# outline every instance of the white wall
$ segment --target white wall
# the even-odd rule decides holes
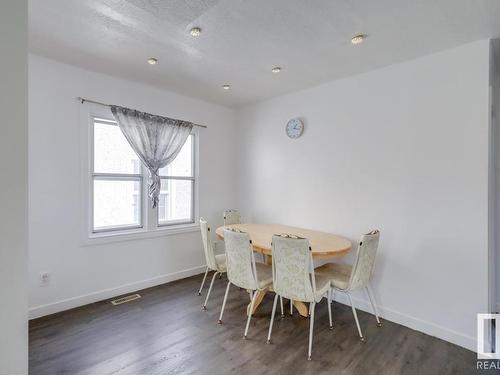
[[[89,126],[81,120],[81,111],[86,111],[87,105],[76,101],[77,96],[131,107],[207,125],[208,129],[201,130],[199,137],[199,187],[200,215],[209,219],[213,226],[222,224],[222,210],[235,206],[235,192],[229,181],[233,181],[234,161],[234,112],[226,108],[136,83],[114,78],[56,62],[30,54],[29,69],[29,171],[30,183],[29,190],[30,208],[29,215],[30,231],[29,282],[31,317],[39,316],[163,282],[201,272],[204,261],[199,231],[168,236],[94,245],[86,244],[81,233],[84,228],[81,195],[82,172],[80,165],[81,126]],[[48,286],[40,286],[40,272],[49,272],[51,279]]]
[[[0,177],[1,181],[0,198],[2,213],[0,221],[0,375],[20,375],[28,373],[27,306],[27,182],[27,146],[28,140],[27,127],[27,1],[23,0],[1,1],[0,8],[0,48],[2,52],[0,62],[0,105],[2,134],[0,138],[0,158],[1,162]]]
[[[489,42],[480,41],[418,59],[269,100],[242,109],[237,113],[239,150],[243,154],[238,163],[240,184],[239,195],[240,207],[252,221],[281,223],[327,231],[343,235],[356,242],[360,234],[374,228],[381,229],[381,241],[373,283],[377,300],[386,318],[475,350],[476,312],[488,312],[488,118]],[[296,140],[287,139],[284,130],[287,120],[298,116],[304,119],[306,127],[303,136]],[[367,308],[365,296],[358,293],[356,301],[360,307]]]
[[[495,172],[495,201],[496,205],[495,216],[495,223],[497,229],[500,222],[500,77],[495,77],[493,84],[493,116],[494,138],[494,154],[495,162],[494,160]],[[495,230],[496,238],[495,257],[496,263],[495,267],[496,287],[496,311],[500,313],[500,230]]]

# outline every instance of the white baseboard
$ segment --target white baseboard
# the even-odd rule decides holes
[[[477,351],[477,338],[471,336],[465,335],[461,333],[412,316],[377,305],[377,309],[380,315],[384,319],[438,338],[452,343],[475,352]],[[356,308],[367,312],[373,314],[372,308],[368,300],[366,300],[357,298],[351,297]],[[346,305],[350,306],[347,296],[341,292],[335,292],[335,300]]]
[[[161,275],[156,277],[111,288],[50,303],[29,308],[29,319],[33,319],[52,314],[73,308],[103,300],[139,290],[170,282],[195,275],[205,271],[206,266],[204,265],[168,274]]]
[[[120,295],[155,286],[202,273],[205,271],[205,265],[180,271],[128,284],[58,301],[48,304],[36,306],[29,309],[29,319],[33,319],[88,304],[107,299]],[[377,305],[380,316],[384,319],[444,340],[455,344],[475,352],[477,349],[477,339],[418,318],[387,308]],[[356,308],[372,314],[371,306],[367,300],[352,297],[354,303]],[[334,298],[339,302],[350,306],[347,296],[343,293],[337,292]],[[497,308],[500,312],[500,303]]]

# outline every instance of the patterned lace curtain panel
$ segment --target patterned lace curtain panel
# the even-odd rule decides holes
[[[161,180],[158,174],[159,169],[164,167],[171,163],[177,156],[192,131],[193,124],[189,122],[150,114],[123,107],[115,106],[111,106],[111,111],[122,132],[132,148],[139,158],[149,171],[149,187],[148,192],[153,209],[157,206],[159,199]]]

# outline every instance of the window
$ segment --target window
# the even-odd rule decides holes
[[[175,160],[168,166],[160,170],[161,180],[161,188],[160,201],[157,209],[151,208],[147,193],[148,172],[142,165],[139,159],[128,143],[115,121],[94,117],[92,121],[91,143],[92,147],[90,168],[92,181],[90,185],[91,195],[91,233],[126,230],[153,230],[161,226],[194,223],[194,195],[195,187],[194,164],[194,135],[191,134]]]
[[[193,135],[190,135],[180,152],[174,161],[164,168],[160,169],[159,174],[161,178],[161,188],[158,215],[158,225],[169,225],[183,223],[194,223],[193,201],[194,187],[195,178],[194,180],[193,151]]]

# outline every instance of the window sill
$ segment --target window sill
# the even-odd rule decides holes
[[[83,244],[85,246],[89,246],[117,242],[125,241],[146,239],[150,238],[163,237],[185,233],[198,232],[199,230],[199,224],[195,223],[190,223],[188,224],[183,224],[172,226],[163,226],[153,230],[139,229],[119,231],[99,233],[90,234],[84,239]]]

